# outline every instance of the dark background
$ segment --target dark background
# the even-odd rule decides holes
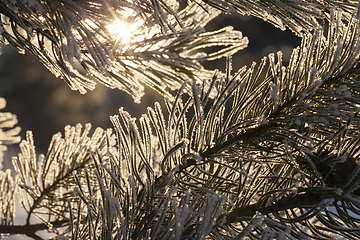
[[[48,144],[53,134],[63,130],[66,125],[84,124],[91,121],[93,128],[100,127],[105,129],[111,127],[109,116],[117,114],[118,108],[123,107],[132,115],[138,117],[145,113],[147,106],[153,106],[154,101],[161,101],[161,97],[151,89],[147,89],[141,104],[134,104],[132,98],[127,94],[119,90],[112,90],[98,83],[95,90],[84,95],[71,90],[64,81],[52,75],[35,57],[28,53],[20,55],[13,46],[2,46],[3,53],[0,57],[0,96],[5,98],[8,106],[3,110],[16,114],[18,118],[18,125],[22,128],[21,135],[23,139],[27,130],[32,130],[38,152],[46,153]],[[223,15],[215,19],[207,26],[207,30],[215,30],[225,26],[232,25],[236,29],[242,31],[243,35],[249,37],[249,44],[248,48],[237,53],[233,58],[233,72],[245,65],[251,65],[252,61],[259,63],[262,57],[272,52],[282,51],[284,55],[284,62],[288,61],[293,48],[299,45],[300,39],[288,30],[284,32],[261,20],[251,17],[245,17],[238,14]],[[218,68],[224,72],[226,62],[222,59],[205,64],[205,68],[212,69]],[[15,147],[10,147],[8,155],[13,155],[17,151]],[[5,160],[4,168],[10,165],[10,161]]]

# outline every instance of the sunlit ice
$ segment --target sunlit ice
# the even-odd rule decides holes
[[[112,24],[106,26],[107,29],[111,35],[111,37],[115,38],[115,39],[120,41],[126,44],[127,43],[129,43],[131,39],[132,32],[136,30],[136,27],[133,25],[123,22],[119,20],[117,20],[112,23]]]
[[[128,44],[132,41],[144,40],[145,36],[143,36],[143,39],[138,39],[139,36],[144,35],[143,28],[145,23],[143,18],[139,17],[135,11],[129,8],[124,9],[119,11],[118,10],[114,21],[106,26],[107,29],[111,35],[111,37],[118,41],[120,41],[124,44]],[[121,18],[118,17],[121,16]]]

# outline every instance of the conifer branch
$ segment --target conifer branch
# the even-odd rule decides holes
[[[53,183],[42,190],[39,196],[33,200],[32,206],[30,207],[26,220],[26,224],[27,226],[31,225],[30,222],[31,215],[33,214],[34,210],[38,208],[39,204],[43,201],[46,196],[53,192],[61,186],[64,181],[69,181],[75,172],[85,167],[91,159],[89,156],[85,156],[83,162],[71,169],[65,174],[59,178],[56,179]]]
[[[39,223],[20,225],[0,225],[0,233],[5,234],[11,234],[15,235],[20,234],[25,235],[31,238],[40,240],[43,239],[36,234],[36,232],[49,229],[49,225],[55,228],[63,227],[69,224],[69,220],[65,219],[63,220],[56,220],[45,223]]]
[[[55,76],[60,77],[67,83],[72,90],[77,90],[82,93],[95,88],[96,82],[100,82],[111,88],[117,88],[130,94],[136,102],[140,102],[145,84],[163,95],[171,98],[169,91],[178,88],[184,81],[198,81],[212,74],[212,71],[203,69],[199,62],[217,59],[237,52],[247,46],[248,40],[240,32],[228,27],[211,32],[205,32],[204,28],[207,23],[220,14],[220,12],[208,6],[200,6],[195,3],[189,3],[185,9],[179,10],[179,3],[167,4],[162,1],[119,1],[115,0],[105,1],[77,1],[69,0],[61,2],[52,0],[16,1],[5,0],[0,3],[0,12],[3,17],[0,23],[0,33],[3,38],[0,43],[10,44],[14,46],[22,53],[28,51],[36,56]],[[207,54],[203,51],[217,45],[222,49]],[[117,30],[127,25],[131,25],[127,29]],[[128,36],[121,36],[127,32]]]
[[[277,108],[277,110],[273,112],[266,118],[270,120],[270,123],[258,126],[236,136],[230,136],[226,141],[219,144],[216,144],[210,148],[206,150],[200,154],[202,158],[206,158],[213,154],[215,154],[223,151],[242,141],[250,140],[251,138],[255,138],[265,132],[277,127],[281,127],[281,123],[275,121],[277,120],[272,120],[280,117],[284,109],[293,107],[298,101],[301,94],[298,94],[293,97],[287,101]],[[324,80],[320,87],[326,86],[334,83],[338,80],[343,78],[357,71],[357,67],[348,70],[342,74],[337,76],[328,78],[329,79]]]
[[[273,122],[272,122],[268,124],[261,125],[252,129],[250,129],[245,132],[233,137],[229,137],[226,141],[221,143],[217,145],[217,144],[201,153],[200,155],[202,158],[206,158],[214,154],[217,154],[226,150],[233,146],[234,144],[238,144],[241,142],[255,138],[263,133],[276,127],[281,126],[280,124]]]
[[[357,163],[360,155],[359,127],[360,123],[359,77],[360,41],[360,20],[359,3],[352,1],[344,3],[328,0],[321,2],[294,1],[285,3],[277,1],[236,1],[224,3],[205,1],[212,7],[191,2],[181,11],[175,1],[107,1],[105,8],[97,0],[87,1],[7,1],[0,2],[0,12],[5,15],[0,22],[3,39],[20,49],[28,48],[55,72],[63,76],[74,89],[83,90],[92,87],[93,82],[73,69],[74,60],[109,86],[122,87],[137,98],[141,95],[141,83],[146,83],[165,95],[165,109],[157,102],[138,121],[121,107],[117,115],[110,117],[115,131],[98,129],[89,137],[90,125],[66,127],[64,137],[59,133],[53,136],[47,155],[37,155],[31,131],[20,144],[21,153],[12,161],[17,174],[15,185],[9,172],[1,172],[0,190],[7,193],[0,196],[1,223],[0,232],[12,234],[16,231],[36,239],[41,239],[36,232],[47,229],[58,236],[74,239],[190,239],[194,238],[233,239],[249,238],[253,239],[360,238],[360,167]],[[288,67],[283,66],[281,52],[264,57],[258,67],[243,67],[233,74],[230,55],[246,46],[248,40],[232,28],[224,28],[214,32],[203,32],[203,28],[220,11],[226,10],[226,4],[235,6],[239,12],[247,10],[250,14],[264,18],[280,27],[289,27],[303,37],[301,45],[294,49]],[[126,18],[123,9],[131,9],[133,20],[140,19],[146,23],[135,35],[139,36],[154,25],[159,27],[151,37],[132,42],[128,47],[110,38],[107,26],[116,18]],[[20,201],[28,213],[25,225],[13,225],[13,195],[16,187]],[[202,60],[213,60],[227,55],[226,73],[207,72],[197,63]],[[212,46],[221,46],[221,50],[206,55],[197,52]],[[16,133],[11,131],[5,134],[7,140],[16,140]],[[31,216],[37,216],[43,223],[31,223]],[[178,89],[175,97],[165,88]],[[10,198],[8,205],[1,203]],[[68,227],[60,234],[60,228]]]
[[[272,0],[262,1],[236,0],[224,1],[205,0],[204,3],[215,7],[220,10],[225,12],[229,11],[229,7],[234,7],[241,15],[251,15],[266,21],[283,30],[288,28],[300,36],[309,32],[317,28],[319,25],[324,26],[325,22],[330,20],[330,13],[332,8],[339,9],[345,12],[346,17],[350,18],[351,14],[358,9],[358,3],[356,0],[344,1],[335,1],[331,0],[321,1],[317,0],[313,1],[305,1],[299,0],[288,2]]]

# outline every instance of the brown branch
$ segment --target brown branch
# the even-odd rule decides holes
[[[222,216],[221,219],[226,216],[226,224],[230,224],[233,223],[238,222],[247,218],[252,217],[258,212],[265,215],[271,213],[288,210],[288,209],[301,208],[311,208],[315,206],[319,206],[319,204],[325,199],[330,197],[328,196],[325,197],[324,193],[308,192],[304,194],[298,194],[293,197],[280,200],[276,203],[270,206],[262,206],[255,204],[248,205],[244,207],[235,209],[231,212],[227,214]],[[335,200],[333,202],[339,201],[345,199],[339,195],[331,197]]]
[[[69,170],[65,175],[58,179],[49,186],[42,191],[39,197],[36,198],[28,213],[28,215],[26,221],[26,225],[29,225],[30,223],[30,218],[32,214],[44,198],[46,196],[50,193],[55,190],[58,185],[59,184],[63,181],[67,179],[72,173],[80,168],[84,167],[84,166],[91,158],[87,156],[84,156],[85,160],[82,162],[76,167]]]
[[[260,125],[259,127],[253,128],[245,132],[228,139],[228,140],[220,144],[214,146],[208,149],[199,155],[203,158],[205,158],[219,152],[227,149],[231,147],[241,140],[245,140],[259,135],[263,133],[263,132],[276,127],[280,125],[279,124],[274,122],[270,122],[272,123]]]
[[[69,220],[57,220],[47,223],[49,224],[41,223],[34,224],[16,225],[0,225],[0,233],[15,235],[16,234],[20,234],[25,235],[36,240],[41,240],[43,239],[36,234],[37,231],[46,230],[48,229],[48,225],[50,224],[55,227],[61,227],[65,226],[69,224]]]

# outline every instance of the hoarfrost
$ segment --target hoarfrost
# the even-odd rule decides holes
[[[18,135],[19,134],[21,129],[19,126],[15,127],[14,126],[18,123],[16,115],[12,114],[8,112],[0,112],[0,169],[2,169],[2,165],[4,153],[7,149],[8,148],[4,145],[10,145],[12,144],[19,143],[21,139]],[[0,110],[6,107],[6,101],[5,99],[0,97]]]
[[[270,94],[273,101],[273,105],[274,111],[276,111],[278,106],[279,100],[278,86],[273,83],[274,82],[269,82],[270,86]]]

